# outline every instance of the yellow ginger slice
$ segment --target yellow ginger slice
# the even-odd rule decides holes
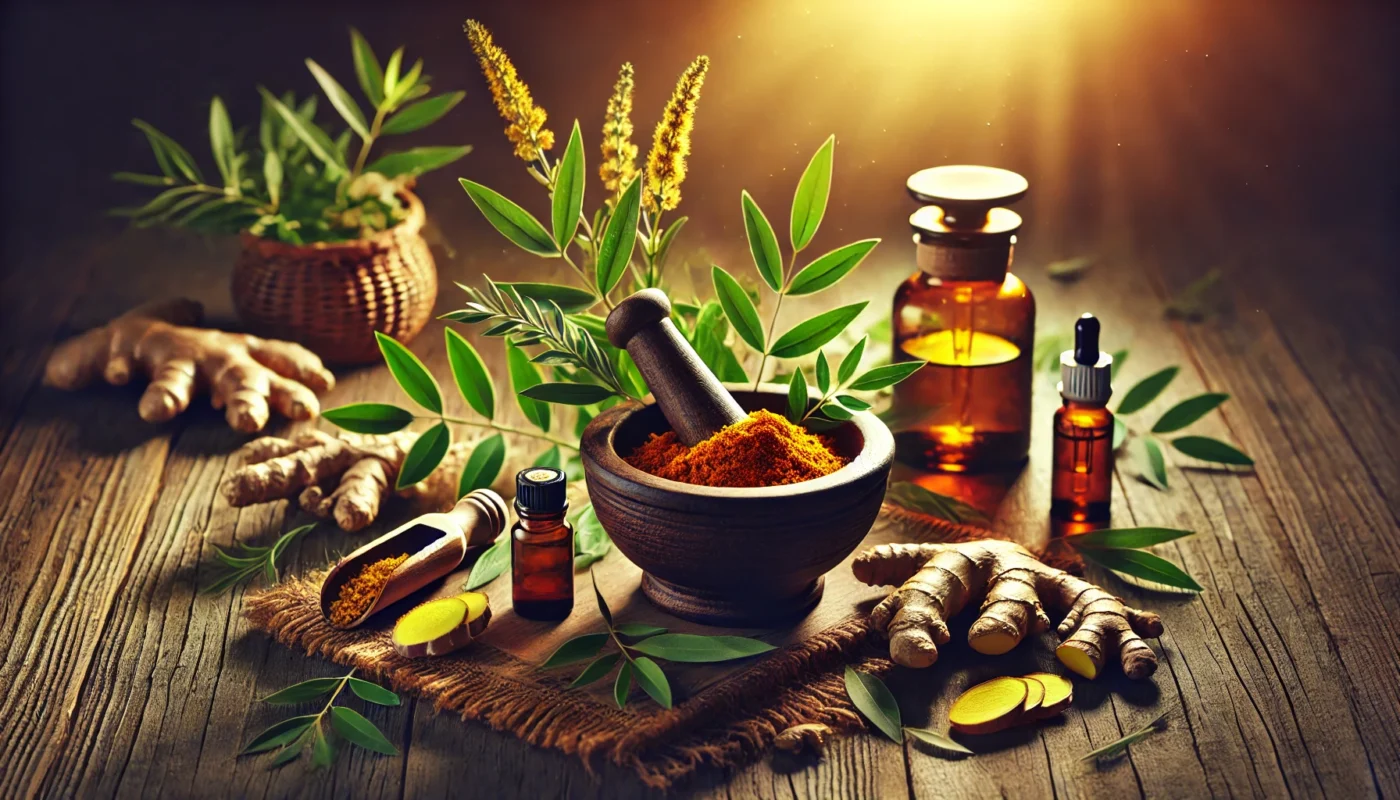
[[[972,687],[961,694],[954,702],[949,713],[949,722],[953,730],[968,734],[985,734],[1003,730],[1016,724],[1020,719],[1029,691],[1028,683],[1020,678],[1002,677],[990,680]]]
[[[1044,688],[1044,695],[1039,708],[1034,711],[1034,719],[1042,719],[1050,717],[1062,712],[1071,705],[1073,698],[1073,684],[1067,679],[1059,675],[1048,673],[1034,673],[1023,677],[1027,680],[1041,684]]]
[[[1020,678],[1027,684],[1028,692],[1022,707],[1023,722],[1034,718],[1031,715],[1038,711],[1045,698],[1046,693],[1045,686],[1038,681],[1028,678]]]
[[[487,595],[479,592],[468,592],[455,596],[426,602],[406,613],[395,625],[392,636],[393,646],[402,655],[409,658],[443,655],[468,645],[485,630],[491,616]]]

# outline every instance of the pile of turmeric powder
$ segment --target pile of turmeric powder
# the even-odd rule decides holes
[[[653,435],[625,459],[632,466],[662,478],[697,485],[734,488],[785,485],[819,478],[842,468],[849,461],[833,452],[829,438],[813,434],[772,412],[760,410],[750,413],[747,418],[724,428],[706,440],[688,448],[679,441],[674,432]]]
[[[367,565],[356,575],[340,587],[338,598],[332,604],[330,610],[330,622],[337,627],[349,627],[369,609],[374,601],[379,597],[392,574],[408,557],[406,553],[398,556],[385,558]]]

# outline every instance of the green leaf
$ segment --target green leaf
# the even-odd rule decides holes
[[[439,415],[443,413],[443,403],[440,389],[436,381],[418,357],[395,339],[383,333],[376,331],[375,336],[386,364],[396,382],[408,396],[422,407]]]
[[[927,362],[915,361],[884,365],[873,368],[859,376],[848,388],[857,391],[871,391],[888,387],[898,383],[904,380],[924,366]]]
[[[633,671],[632,663],[629,660],[623,663],[616,677],[614,685],[614,700],[619,708],[625,707],[632,683]]]
[[[495,390],[491,376],[479,354],[469,341],[451,328],[445,328],[446,349],[453,378],[462,396],[471,408],[488,420],[494,419]]]
[[[169,176],[174,176],[176,169],[191,183],[203,183],[203,178],[195,162],[188,152],[180,145],[160,131],[142,120],[136,119],[132,123],[145,134],[162,172]]]
[[[835,400],[848,410],[855,412],[866,411],[872,408],[872,404],[850,395],[843,394],[835,396]]]
[[[819,391],[824,397],[830,389],[830,369],[824,353],[819,350],[816,365],[816,377]]]
[[[384,75],[370,45],[357,29],[351,28],[352,48],[357,79],[366,97],[376,109],[383,103],[384,97],[383,89]]]
[[[832,420],[843,421],[847,421],[853,419],[853,413],[836,403],[826,402],[819,409],[819,413]],[[811,424],[814,420],[810,417],[807,423]]]
[[[1115,757],[1127,751],[1129,746],[1138,742],[1167,727],[1166,723],[1170,710],[1163,712],[1146,726],[1130,733],[1102,747],[1098,748],[1083,756],[1078,760],[1087,761]]]
[[[506,455],[506,444],[502,434],[498,433],[480,442],[474,447],[460,475],[457,497],[460,498],[475,490],[491,486],[497,478],[504,463]]]
[[[1123,415],[1134,413],[1151,403],[1171,382],[1180,370],[1178,366],[1170,366],[1145,378],[1132,387],[1120,402],[1116,414]]]
[[[726,316],[738,336],[748,345],[761,353],[765,352],[766,345],[765,336],[757,310],[749,296],[736,279],[725,270],[717,265],[712,265],[712,276],[716,295]]]
[[[237,187],[237,157],[232,126],[226,109],[221,99],[216,95],[211,102],[209,121],[209,132],[212,152],[223,180],[225,187]]]
[[[608,653],[590,662],[585,668],[570,684],[570,688],[577,688],[592,684],[607,675],[621,658],[621,653]]]
[[[465,92],[459,91],[440,95],[408,105],[388,118],[381,127],[381,134],[390,135],[404,134],[419,130],[437,121],[458,104],[465,96]]]
[[[666,628],[648,625],[640,623],[626,623],[615,627],[616,631],[622,635],[631,638],[644,638],[661,634],[667,632]]]
[[[643,657],[637,657],[633,661],[635,679],[645,692],[659,705],[667,709],[672,708],[672,699],[671,688],[665,675],[657,664],[649,658]]]
[[[241,751],[239,755],[246,755],[270,750],[292,741],[302,734],[306,729],[318,719],[318,715],[304,715],[281,721],[267,728],[260,733]]]
[[[654,636],[636,644],[632,649],[650,656],[683,663],[709,663],[726,661],[758,655],[775,649],[772,645],[750,638],[735,636],[707,636],[679,633],[668,633]]]
[[[386,755],[398,755],[398,750],[379,730],[375,725],[359,713],[345,706],[333,706],[330,711],[332,728],[349,742],[368,750]]]
[[[465,179],[459,179],[463,188],[478,208],[492,225],[509,240],[528,252],[545,257],[559,256],[559,249],[539,221],[519,206],[489,188]]]
[[[392,109],[410,96],[418,86],[419,80],[422,74],[423,61],[419,58],[410,69],[397,82],[392,93],[387,97],[387,102]]]
[[[972,751],[948,736],[926,728],[904,727],[903,731],[919,741],[945,751],[971,755]]]
[[[445,422],[439,422],[420,435],[407,453],[401,465],[396,483],[396,489],[403,489],[427,478],[439,465],[449,449],[451,442],[451,433]]]
[[[348,681],[349,686],[354,694],[364,700],[378,705],[391,707],[401,705],[401,700],[397,694],[372,682],[357,678],[351,677]]]
[[[332,178],[338,178],[345,173],[345,166],[334,144],[322,130],[309,120],[302,117],[269,92],[264,87],[258,87],[265,101],[273,108],[296,137],[305,144],[309,151],[323,163]]]
[[[811,294],[832,286],[859,265],[880,241],[878,238],[859,241],[833,250],[821,256],[800,270],[793,279],[787,293],[793,296]]]
[[[391,178],[404,175],[417,176],[445,166],[458,160],[471,152],[471,145],[461,146],[429,146],[412,148],[380,157],[365,167],[365,172],[376,172]]]
[[[575,120],[565,151],[557,167],[555,183],[552,200],[552,227],[554,239],[561,249],[566,247],[573,239],[579,224],[583,206],[585,185],[585,160],[578,121]]]
[[[614,391],[606,387],[593,384],[558,382],[550,382],[530,387],[520,392],[522,396],[545,403],[580,406],[593,404],[614,395]]]
[[[830,310],[799,324],[778,338],[773,344],[769,354],[777,358],[792,358],[808,354],[820,348],[841,333],[861,312],[868,302],[861,302]]]
[[[532,466],[547,467],[557,469],[562,469],[562,455],[558,445],[553,445],[545,450],[532,462]]]
[[[837,386],[843,386],[854,376],[860,365],[866,345],[869,340],[868,335],[861,338],[842,360],[838,368],[837,381]]]
[[[1231,397],[1223,393],[1207,393],[1181,401],[1166,412],[1153,426],[1152,432],[1160,434],[1178,431],[1190,425]]]
[[[885,684],[878,677],[858,671],[847,665],[844,675],[846,690],[855,707],[878,729],[895,742],[903,742],[900,710],[897,702]]]
[[[1127,437],[1128,431],[1127,425],[1119,418],[1114,416],[1114,425],[1112,441],[1112,448],[1115,452],[1122,446]]]
[[[597,304],[598,298],[591,292],[571,286],[545,283],[519,282],[496,282],[496,286],[500,287],[503,291],[513,291],[524,299],[533,299],[543,308],[547,308],[549,302],[554,302],[567,314],[573,315],[586,310]]]
[[[1080,256],[1053,262],[1046,267],[1047,274],[1050,278],[1061,281],[1073,281],[1081,277],[1095,262],[1094,257]]]
[[[1164,310],[1167,317],[1195,321],[1201,321],[1225,305],[1228,297],[1217,289],[1223,274],[1217,269],[1212,269],[1205,275],[1188,285],[1174,298],[1167,303]]]
[[[823,218],[828,200],[833,167],[834,135],[830,135],[812,157],[799,181],[791,209],[791,241],[795,251],[800,251],[808,245],[816,233]]]
[[[392,53],[386,65],[384,72],[383,94],[387,100],[394,95],[399,83],[400,72],[404,50],[402,45]]]
[[[1189,575],[1172,563],[1147,551],[1132,549],[1102,548],[1085,548],[1077,550],[1087,561],[1116,572],[1169,586],[1200,592],[1203,588]]]
[[[776,237],[771,225],[748,191],[744,190],[741,195],[741,204],[746,234],[752,256],[762,279],[775,293],[783,290],[784,270]]]
[[[638,177],[633,180],[621,194],[598,244],[595,273],[595,281],[600,295],[607,296],[621,280],[631,259],[635,247],[641,202],[642,178]]]
[[[612,637],[607,633],[584,634],[568,640],[559,646],[538,669],[547,670],[593,659]]]
[[[342,678],[315,678],[289,686],[263,698],[262,701],[273,705],[290,705],[305,702],[324,695],[334,690],[341,682]]]
[[[575,532],[576,553],[574,565],[576,570],[584,569],[604,557],[611,549],[611,540],[600,522],[592,505],[588,504],[583,507],[573,521]]]
[[[271,766],[280,766],[297,759],[304,750],[307,739],[313,735],[313,729],[308,727],[301,732],[294,741],[279,751],[271,762]]]
[[[901,481],[890,484],[886,492],[885,501],[901,507],[958,523],[986,524],[989,520],[986,515],[979,510],[956,498],[936,493],[914,483]]]
[[[512,344],[507,344],[507,362],[513,390],[520,408],[528,420],[543,431],[549,432],[551,416],[548,404],[531,398],[524,391],[542,384],[543,379],[537,367],[531,362],[529,357],[524,351]]]
[[[793,374],[789,383],[787,402],[787,417],[790,422],[799,423],[806,415],[808,400],[808,388],[803,371],[799,367]]]
[[[354,100],[338,81],[312,59],[308,58],[304,62],[315,78],[332,105],[355,133],[363,139],[368,139],[370,135],[368,126],[362,112]]]
[[[117,172],[112,174],[111,178],[116,181],[148,186],[172,186],[177,182],[173,177],[162,175],[151,175],[128,172]]]
[[[283,168],[280,158],[275,151],[267,151],[264,157],[263,172],[270,201],[275,208],[280,203],[283,178]]]
[[[330,766],[334,762],[336,755],[336,747],[326,735],[321,725],[317,724],[313,730],[312,749],[313,767],[318,769]]]
[[[1183,454],[1205,461],[1230,465],[1253,466],[1254,460],[1230,444],[1209,437],[1199,436],[1183,436],[1172,440],[1172,445]]]
[[[747,380],[747,376],[734,351],[726,342],[729,326],[723,307],[719,302],[712,300],[707,302],[698,310],[690,340],[697,353],[721,381],[743,382]]]
[[[596,575],[590,570],[590,577],[595,594],[596,601],[600,612],[609,627],[612,627],[614,624],[610,609],[597,585]]]
[[[1143,478],[1149,483],[1160,490],[1165,491],[1168,487],[1168,479],[1163,454],[1157,441],[1150,437],[1143,437],[1142,442],[1140,469]]]
[[[1076,548],[1087,547],[1134,549],[1144,548],[1192,535],[1195,531],[1154,527],[1141,527],[1122,529],[1106,529],[1083,534],[1068,536],[1065,540]]]
[[[1110,376],[1111,380],[1115,380],[1118,371],[1126,361],[1129,355],[1129,351],[1124,349],[1113,352],[1112,357],[1112,363],[1110,366]]]
[[[659,268],[664,266],[675,238],[688,221],[688,217],[683,216],[676,219],[664,232],[656,249],[654,260]]]
[[[464,591],[474,591],[490,583],[509,569],[511,556],[510,533],[506,532],[498,536],[496,540],[475,562],[463,587]]]
[[[321,413],[322,418],[338,427],[351,432],[365,434],[383,434],[398,431],[410,424],[414,419],[412,412],[389,404],[375,403],[357,403],[326,410]]]

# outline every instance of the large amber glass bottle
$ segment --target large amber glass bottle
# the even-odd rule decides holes
[[[908,180],[909,193],[926,205],[911,215],[918,269],[895,293],[893,320],[894,360],[926,360],[929,365],[895,387],[894,401],[899,459],[916,466],[948,472],[983,472],[1014,467],[1026,459],[1030,440],[1032,363],[1035,305],[1028,287],[1008,271],[1021,217],[1003,206],[1023,197],[1029,185],[1022,176],[1005,170],[974,166],[946,166],[919,171]]]

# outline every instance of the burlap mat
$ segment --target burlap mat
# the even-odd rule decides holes
[[[603,629],[588,579],[578,575],[575,611],[568,620],[554,625],[524,620],[510,612],[510,581],[506,575],[487,586],[494,617],[482,639],[458,653],[437,659],[406,660],[391,649],[388,627],[413,603],[458,592],[468,573],[466,566],[443,583],[377,615],[374,625],[351,631],[336,631],[323,621],[318,602],[320,573],[291,579],[247,599],[247,614],[253,625],[284,644],[356,668],[394,688],[537,745],[577,755],[591,765],[603,759],[634,770],[646,784],[665,789],[706,765],[729,768],[749,762],[768,749],[777,733],[792,725],[817,721],[841,730],[863,727],[844,692],[843,671],[848,663],[879,675],[891,668],[876,642],[870,642],[864,613],[888,591],[855,582],[848,560],[827,574],[824,598],[811,615],[790,629],[761,631],[712,628],[682,621],[654,608],[639,591],[640,571],[615,549],[593,569],[616,620],[660,625],[674,632],[753,635],[780,648],[773,653],[735,663],[715,665],[664,664],[676,700],[673,708],[665,711],[638,690],[621,710],[612,699],[610,678],[576,691],[567,687],[583,665],[542,672],[537,668],[564,640]],[[860,549],[890,541],[946,541],[988,537],[990,532],[917,516],[887,505]]]

